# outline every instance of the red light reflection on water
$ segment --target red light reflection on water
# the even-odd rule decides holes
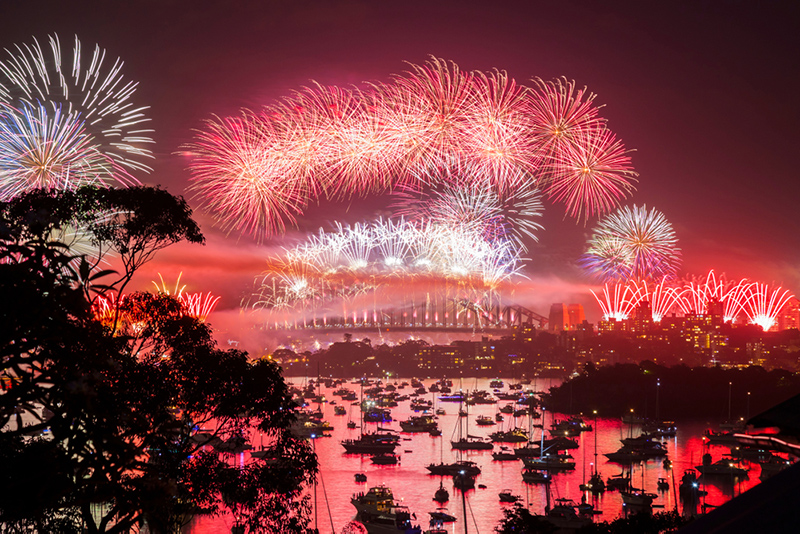
[[[401,444],[396,450],[401,459],[398,465],[373,465],[368,455],[346,455],[339,441],[358,437],[359,429],[347,429],[346,423],[351,418],[356,422],[360,416],[359,407],[332,395],[333,389],[321,388],[325,397],[347,408],[347,415],[334,415],[334,404],[322,404],[323,418],[335,427],[330,437],[318,438],[314,442],[321,466],[321,477],[317,489],[319,532],[331,533],[331,521],[337,533],[355,516],[355,510],[350,501],[352,495],[383,483],[416,515],[416,521],[424,530],[428,525],[429,513],[439,507],[432,499],[441,481],[450,493],[450,500],[444,507],[458,519],[455,524],[449,524],[448,532],[461,532],[465,514],[472,529],[491,533],[503,516],[503,510],[511,505],[499,503],[498,493],[509,488],[535,513],[543,514],[547,495],[543,486],[524,484],[521,477],[522,461],[494,461],[490,451],[467,451],[462,458],[477,462],[483,471],[476,481],[476,489],[466,491],[466,511],[462,508],[460,492],[456,491],[450,478],[428,475],[427,464],[458,459],[449,442],[456,436],[459,404],[450,402],[436,402],[436,407],[445,408],[446,414],[437,417],[442,436],[433,437],[426,433],[401,433]],[[667,470],[660,458],[633,466],[633,484],[659,496],[654,502],[654,512],[676,508],[675,490],[685,470],[701,465],[703,453],[710,452],[714,462],[730,451],[726,446],[707,446],[702,437],[703,431],[711,426],[708,422],[679,423],[676,437],[664,439],[673,467]],[[595,435],[598,469],[604,479],[621,472],[623,465],[608,461],[603,454],[616,451],[621,445],[620,438],[639,435],[639,427],[626,425],[617,418],[597,417],[595,432],[585,432],[576,438],[580,447],[569,451],[576,463],[576,469],[554,475],[549,498],[569,498],[580,503],[582,493],[579,487],[591,473],[595,463]],[[759,483],[759,464],[743,462],[742,467],[748,469],[748,477],[742,480],[719,477],[700,479],[701,488],[708,494],[700,499],[700,505],[717,506]],[[478,405],[469,407],[468,430],[471,435],[488,436],[491,432],[516,426],[528,429],[528,420],[505,415],[505,421],[489,428],[475,425],[476,416],[484,415],[494,418],[504,401],[495,405]],[[611,521],[623,514],[622,500],[618,491],[608,491],[596,497],[587,492],[586,497],[602,514],[596,516],[597,521]],[[221,534],[230,532],[232,517],[198,518],[184,531],[193,534]],[[407,400],[392,410],[393,422],[382,426],[399,430],[399,422],[414,414]],[[470,379],[463,384],[464,389],[488,389],[489,379]],[[559,381],[539,380],[524,389],[546,390]],[[656,491],[656,481],[664,477],[670,484],[669,491]],[[367,483],[355,483],[355,473],[366,473]],[[373,431],[379,426],[375,423],[365,423],[365,431]],[[408,385],[397,393],[407,395],[414,392]],[[595,426],[594,415],[587,415],[584,421]],[[546,413],[545,426],[549,428],[553,414]],[[429,393],[420,398],[433,401],[434,393]],[[540,433],[534,428],[534,442],[538,444]],[[243,453],[236,461],[247,461],[249,454]],[[358,393],[358,385],[344,384]],[[426,388],[435,380],[424,380]],[[525,444],[504,444],[512,448]]]

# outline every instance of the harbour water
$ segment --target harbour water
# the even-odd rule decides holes
[[[476,417],[483,415],[495,420],[498,410],[506,403],[470,405],[468,418],[458,417],[459,403],[438,401],[439,393],[427,393],[418,398],[435,402],[435,408],[443,408],[446,413],[437,417],[442,436],[434,437],[426,433],[400,433],[401,441],[395,452],[401,457],[398,465],[374,465],[368,455],[346,454],[340,440],[358,438],[361,430],[346,428],[349,419],[360,425],[360,407],[331,394],[335,389],[322,386],[321,392],[329,402],[319,404],[325,419],[334,427],[328,436],[314,439],[313,444],[320,461],[321,471],[316,490],[314,520],[320,533],[339,533],[356,515],[350,500],[354,494],[384,483],[416,515],[416,523],[424,529],[429,525],[430,513],[440,507],[432,498],[442,482],[451,499],[443,505],[447,512],[456,517],[456,522],[444,525],[449,532],[463,532],[465,520],[471,533],[492,533],[510,505],[499,502],[498,492],[511,489],[533,513],[543,514],[547,499],[545,486],[524,484],[521,474],[523,467],[522,461],[495,461],[491,451],[466,451],[459,457],[449,442],[456,438],[459,424],[468,424],[468,434],[486,437],[492,432],[517,426],[528,430],[528,418],[504,415],[504,421],[491,426],[476,426]],[[653,505],[654,511],[683,509],[674,495],[684,471],[701,464],[703,454],[709,452],[715,462],[731,451],[725,446],[707,446],[702,437],[704,429],[715,427],[715,422],[679,422],[676,437],[663,438],[673,467],[666,469],[660,457],[633,466],[632,484],[658,496]],[[584,414],[585,422],[594,426],[594,431],[581,433],[576,439],[579,447],[569,451],[576,464],[575,470],[553,474],[549,499],[568,498],[580,503],[582,493],[579,486],[590,476],[595,464],[595,438],[597,455],[596,465],[604,480],[630,468],[607,460],[603,454],[616,451],[621,445],[620,439],[639,435],[640,427],[622,423],[618,417]],[[699,482],[708,495],[700,498],[699,505],[709,508],[720,505],[759,482],[760,468],[758,464],[744,462],[740,465],[749,471],[745,478],[710,477]],[[432,463],[449,463],[458,459],[475,461],[483,472],[476,478],[476,488],[466,492],[463,502],[459,491],[454,488],[452,478],[430,475],[426,466]],[[602,513],[595,516],[595,521],[612,520],[624,514],[621,494],[617,491],[607,491],[597,496],[586,493],[586,500]],[[212,518],[196,518],[185,531],[192,534],[230,534],[233,517],[223,516]],[[407,400],[390,410],[393,421],[380,426],[400,431],[399,422],[415,414]],[[470,379],[454,383],[453,391],[480,389],[490,391],[488,379]],[[559,381],[540,380],[523,388],[544,391]],[[545,412],[544,427],[549,430],[551,422],[568,416]],[[656,490],[659,477],[668,480],[669,490]],[[364,423],[364,432],[376,431],[379,423]],[[355,473],[365,473],[367,482],[355,482]],[[345,406],[346,414],[334,415],[335,406]],[[534,428],[533,443],[539,444],[540,429]],[[410,385],[396,392],[407,395],[414,392]],[[358,393],[360,386],[347,382],[344,386]],[[246,451],[236,461],[249,461]],[[423,380],[426,390],[435,380]],[[503,444],[513,449],[526,444]],[[534,419],[533,424],[542,424],[542,419]],[[299,385],[304,381],[295,378],[294,383]],[[389,381],[400,385],[403,379]]]

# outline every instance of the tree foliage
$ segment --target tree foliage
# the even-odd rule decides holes
[[[316,471],[316,460],[307,442],[290,433],[295,411],[278,366],[268,361],[251,361],[243,351],[217,349],[208,326],[186,315],[178,301],[166,295],[136,293],[117,299],[112,323],[99,321],[91,308],[94,297],[114,291],[118,296],[139,268],[161,248],[179,241],[202,242],[202,237],[184,201],[158,189],[101,190],[92,188],[60,193],[37,191],[0,205],[0,348],[2,388],[0,395],[0,521],[8,531],[66,532],[77,531],[123,533],[146,522],[151,532],[174,532],[193,515],[231,510],[260,531],[302,531],[310,516],[302,491]],[[124,265],[121,273],[103,269],[99,258],[77,253],[71,245],[57,239],[64,225],[77,226],[98,250],[113,251]],[[239,468],[226,460],[259,433],[266,437],[267,456]],[[100,519],[91,511],[100,506]]]

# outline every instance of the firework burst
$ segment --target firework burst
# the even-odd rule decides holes
[[[76,37],[71,54],[64,54],[57,35],[49,39],[49,47],[43,48],[35,39],[32,45],[16,46],[14,50],[7,50],[7,58],[0,61],[0,103],[3,109],[0,115],[0,178],[3,196],[8,197],[34,187],[69,189],[85,184],[126,185],[137,183],[129,171],[151,171],[143,160],[153,157],[149,149],[151,130],[143,129],[143,124],[150,120],[144,116],[144,107],[135,107],[132,100],[137,84],[124,79],[121,73],[123,62],[107,59],[105,51],[96,46],[88,61],[82,56],[80,42]]]
[[[764,331],[768,331],[775,325],[777,316],[783,308],[794,296],[789,290],[784,290],[780,287],[776,288],[770,288],[767,284],[753,283],[748,288],[748,294],[744,309],[749,319],[750,323],[760,326]]]
[[[635,206],[631,208],[625,207],[610,215],[600,221],[588,243],[588,249],[581,262],[589,272],[606,280],[646,279],[657,280],[673,277],[678,269],[680,258],[680,250],[677,246],[677,239],[671,225],[661,212]]]
[[[598,295],[594,290],[590,290],[601,309],[604,321],[612,320],[621,321],[628,319],[636,307],[642,300],[645,296],[642,292],[640,287],[633,283],[606,283],[603,288],[602,295]]]
[[[535,91],[520,85],[502,72],[464,72],[452,63],[435,58],[423,65],[411,65],[408,72],[393,77],[391,82],[370,84],[363,90],[314,85],[258,112],[246,112],[239,118],[213,120],[188,148],[192,156],[192,190],[225,229],[253,234],[259,239],[284,231],[309,204],[324,197],[337,199],[388,192],[400,187],[418,194],[430,186],[489,188],[501,201],[520,198],[523,205],[540,188],[547,197],[566,204],[569,215],[584,219],[611,210],[632,191],[635,178],[626,150],[599,118],[591,96],[569,82],[539,83]]]

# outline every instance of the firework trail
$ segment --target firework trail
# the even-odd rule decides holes
[[[634,290],[631,294],[640,296],[639,302],[649,302],[651,310],[652,318],[653,322],[658,323],[668,314],[678,306],[678,302],[681,296],[681,291],[679,288],[668,286],[666,280],[663,279],[657,283],[649,282],[646,280],[637,281],[633,280],[628,283]]]
[[[152,282],[158,293],[171,296],[177,299],[183,305],[183,314],[194,318],[204,323],[216,307],[221,297],[215,296],[210,292],[204,293],[192,293],[184,292],[186,285],[181,285],[182,271],[178,276],[174,287],[171,291],[167,285],[159,272],[160,285],[154,281]]]
[[[144,114],[145,107],[135,107],[131,100],[138,84],[124,79],[121,73],[123,61],[107,59],[105,51],[96,46],[87,62],[81,52],[81,44],[76,36],[71,55],[63,52],[58,36],[50,36],[48,46],[44,48],[35,39],[33,45],[15,46],[0,63],[0,195],[5,199],[35,187],[70,189],[89,184],[126,186],[137,182],[130,171],[150,172],[150,168],[141,160],[153,157],[149,149],[151,130],[143,129],[143,124],[149,121]]]
[[[569,214],[580,219],[608,212],[632,192],[635,178],[626,149],[605,126],[593,102],[594,96],[565,81],[548,82],[536,81],[534,90],[518,84],[502,72],[464,72],[452,63],[435,58],[423,65],[411,65],[407,73],[394,76],[390,83],[372,83],[363,90],[313,85],[258,112],[245,111],[240,117],[211,120],[188,148],[191,155],[192,191],[225,230],[249,233],[260,239],[283,232],[310,204],[324,198],[340,199],[388,192],[398,188],[418,194],[428,187],[489,188],[502,202],[519,198],[523,205],[540,190],[549,198],[565,204]],[[538,229],[534,226],[520,230],[523,234]]]
[[[748,287],[747,293],[748,293],[744,308],[750,323],[760,326],[765,332],[771,329],[776,323],[776,318],[788,301],[795,296],[788,290],[784,290],[780,287],[773,289],[766,284],[754,283]]]
[[[605,283],[603,290],[602,295],[598,295],[594,290],[590,290],[601,309],[604,321],[612,320],[621,321],[628,319],[636,307],[644,297],[640,288],[636,284],[626,283]]]
[[[625,207],[606,217],[600,221],[588,243],[588,250],[581,259],[582,265],[591,273],[605,280],[647,279],[656,280],[673,277],[678,270],[680,259],[680,250],[677,246],[677,239],[671,224],[667,221],[663,214],[654,209],[648,212],[646,206],[634,208]]]

